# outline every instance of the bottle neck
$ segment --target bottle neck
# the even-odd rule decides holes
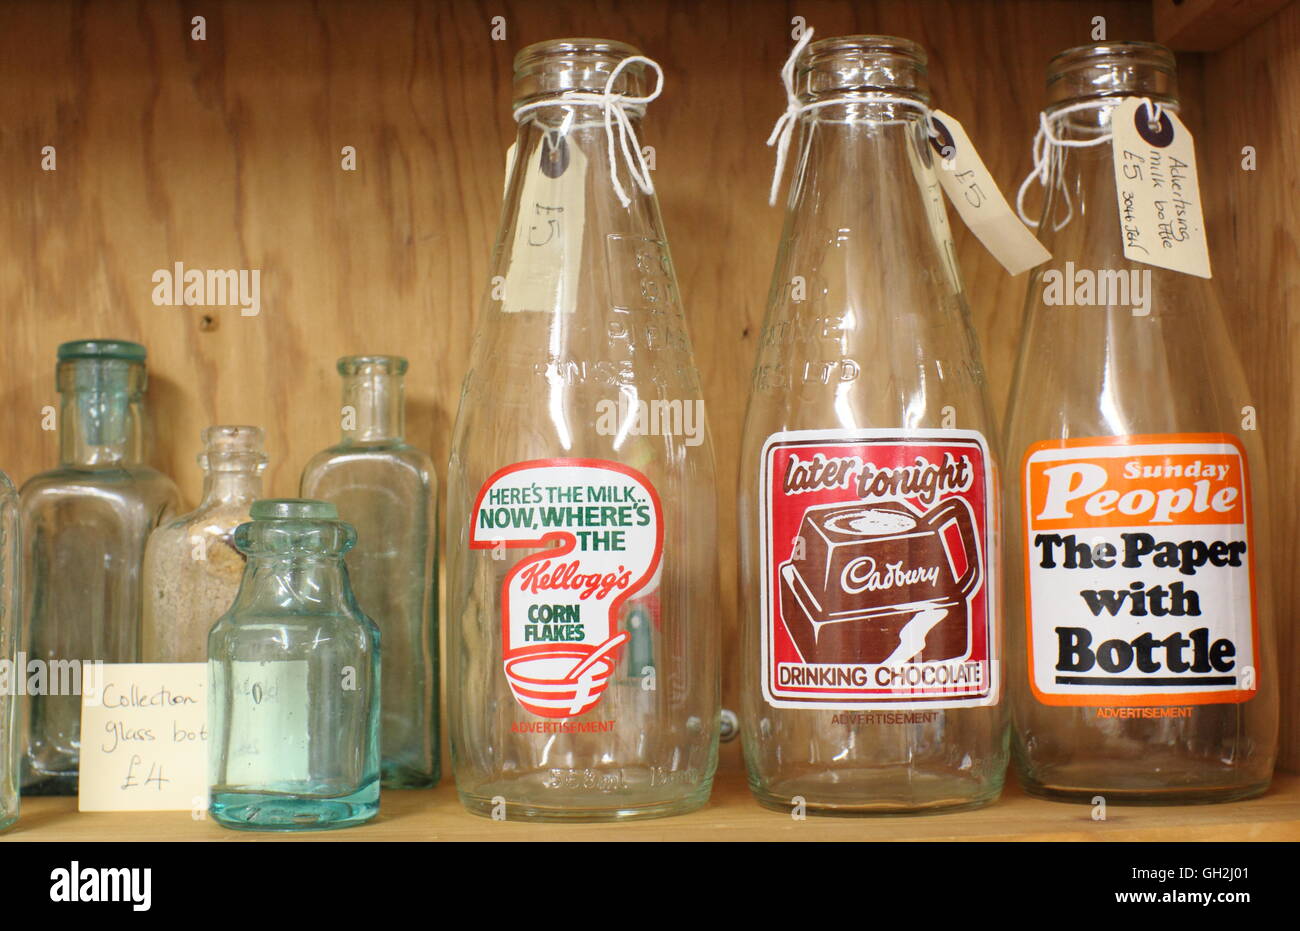
[[[213,469],[206,472],[204,476],[201,507],[228,504],[234,505],[249,504],[254,500],[263,497],[263,479],[260,472],[242,469],[230,470]]]
[[[64,392],[61,405],[60,458],[62,464],[78,468],[124,467],[140,463],[143,458],[143,410],[140,398],[124,390],[87,390]]]
[[[239,592],[231,608],[231,612],[258,615],[347,614],[352,612],[353,598],[343,557],[297,553],[249,556]]]
[[[404,385],[402,376],[389,373],[363,372],[343,376],[343,400],[344,410],[342,435],[344,444],[374,444],[400,442],[404,437]]]

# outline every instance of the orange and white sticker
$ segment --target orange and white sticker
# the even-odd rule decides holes
[[[1030,685],[1039,701],[1051,705],[1134,707],[1239,702],[1252,698],[1257,688],[1258,640],[1255,614],[1254,551],[1248,467],[1245,452],[1236,438],[1225,434],[1172,434],[1056,440],[1031,446],[1023,465],[1026,605]]]

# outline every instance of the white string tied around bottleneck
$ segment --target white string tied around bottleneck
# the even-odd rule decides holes
[[[1119,103],[1119,99],[1110,99],[1086,101],[1066,106],[1049,114],[1045,111],[1039,114],[1039,127],[1032,144],[1033,167],[1020,186],[1016,201],[1017,212],[1021,220],[1028,226],[1036,228],[1040,223],[1027,216],[1024,206],[1024,199],[1031,182],[1037,177],[1041,186],[1046,188],[1049,182],[1051,160],[1057,148],[1085,148],[1111,143],[1112,133],[1107,130],[1092,138],[1084,139],[1064,139],[1059,136],[1053,126],[1054,121],[1073,113],[1092,110],[1113,110]],[[1147,98],[1142,98],[1152,123],[1158,123],[1163,116],[1163,106]],[[1065,200],[1067,211],[1065,218],[1054,225],[1054,230],[1059,230],[1069,223],[1073,215],[1073,209],[1068,190],[1062,185],[1061,190]]]
[[[529,112],[548,107],[571,105],[595,105],[603,108],[611,182],[622,207],[627,208],[632,201],[619,179],[617,150],[620,149],[628,172],[638,188],[647,196],[655,193],[650,171],[628,112],[629,107],[639,116],[646,106],[661,95],[664,83],[664,73],[659,64],[648,57],[637,55],[622,59],[610,73],[603,93],[584,91],[565,91],[558,97],[525,104],[514,111],[516,121]],[[643,64],[657,75],[653,91],[643,96],[615,93],[613,89],[624,69],[633,64]],[[561,130],[571,127],[573,114],[571,110]]]
[[[913,98],[871,92],[870,96],[848,95],[834,97],[805,104],[799,100],[795,87],[795,69],[797,60],[811,41],[814,30],[809,26],[799,38],[782,68],[781,77],[786,94],[787,106],[776,122],[765,144],[776,147],[776,160],[769,198],[769,205],[775,205],[787,163],[789,150],[800,115],[807,111],[850,103],[893,104],[910,107],[920,111],[926,120],[929,136],[938,136],[930,109],[922,102]]]

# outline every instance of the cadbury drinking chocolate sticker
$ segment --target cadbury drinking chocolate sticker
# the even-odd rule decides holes
[[[760,480],[760,526],[762,557],[762,663],[764,696],[774,706],[836,709],[938,707],[992,704],[998,699],[991,598],[994,582],[990,522],[993,494],[987,446],[978,432],[922,430],[901,437],[896,431],[785,431],[769,437],[763,453]]]

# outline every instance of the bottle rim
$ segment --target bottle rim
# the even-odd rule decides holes
[[[805,103],[842,97],[870,102],[873,95],[887,95],[911,98],[923,103],[929,102],[928,55],[920,43],[907,38],[889,35],[856,34],[823,38],[812,41],[796,61],[795,78],[798,97]]]
[[[337,369],[340,375],[377,374],[404,375],[409,367],[409,362],[405,357],[393,355],[356,355],[340,357],[337,361]]]
[[[336,505],[330,502],[315,499],[297,498],[264,498],[256,501],[251,505],[250,514],[252,521],[308,520],[321,521],[338,521],[339,517]]]
[[[585,58],[606,59],[614,64],[626,58],[642,55],[641,51],[631,44],[617,40],[587,37],[542,40],[526,46],[517,53],[513,62],[513,69],[517,74],[534,63],[549,59],[569,59]],[[643,67],[638,63],[628,67],[637,68]]]
[[[85,339],[65,342],[58,346],[57,357],[59,362],[82,360],[114,360],[138,363],[144,363],[148,352],[143,345],[131,341],[112,339]]]
[[[1072,47],[1056,54],[1048,61],[1046,86],[1049,110],[1071,103],[1136,96],[1154,100],[1178,109],[1177,65],[1174,53],[1163,45],[1145,41],[1127,40],[1099,42]]]

